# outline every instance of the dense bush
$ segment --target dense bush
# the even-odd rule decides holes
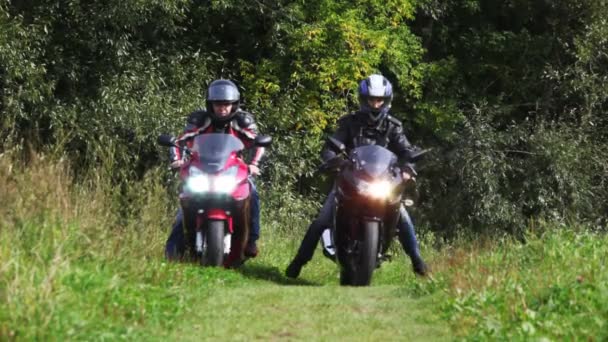
[[[606,68],[606,3],[593,1],[560,1],[554,2],[520,1],[469,1],[427,5],[424,15],[417,17],[417,31],[422,37],[433,65],[426,79],[424,100],[416,106],[414,121],[421,131],[420,138],[428,144],[437,146],[433,160],[427,164],[422,183],[424,221],[429,222],[438,230],[452,233],[459,228],[488,231],[502,230],[517,232],[524,228],[529,219],[545,218],[560,221],[585,221],[597,227],[607,227],[604,215],[608,196],[606,158],[606,121],[604,113],[608,72]]]
[[[117,183],[143,176],[149,168],[162,162],[163,151],[154,145],[154,137],[161,132],[178,133],[188,112],[202,105],[204,88],[211,79],[222,77],[235,79],[244,93],[244,106],[255,114],[263,131],[276,137],[262,181],[271,207],[297,198],[299,203],[318,198],[324,183],[313,174],[324,135],[331,131],[337,118],[356,106],[356,82],[369,73],[380,71],[392,80],[397,91],[393,107],[396,116],[402,119],[413,143],[435,149],[420,178],[421,202],[415,216],[435,230],[451,234],[459,229],[520,231],[530,219],[583,220],[601,226],[607,195],[606,120],[603,115],[607,93],[606,23],[607,3],[590,0],[535,1],[491,0],[448,1],[415,0],[356,2],[337,0],[317,0],[308,2],[215,0],[202,3],[150,0],[110,2],[33,0],[0,4],[0,131],[5,147],[23,143],[68,155],[80,167],[75,173],[85,175],[90,168],[102,165]]]

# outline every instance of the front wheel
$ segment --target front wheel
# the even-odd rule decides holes
[[[224,221],[211,220],[209,221],[206,233],[206,246],[201,257],[201,264],[205,266],[222,266],[224,257],[224,241],[225,225]]]
[[[376,268],[378,252],[379,230],[379,223],[374,221],[367,221],[363,223],[363,239],[360,244],[360,247],[356,256],[355,271],[353,275],[353,285],[358,286],[367,286],[370,284],[373,273]]]
[[[341,241],[336,244],[342,246],[339,248],[338,259],[341,266],[340,281],[340,285],[355,286],[366,286],[370,284],[373,272],[375,270],[377,263],[379,240],[379,223],[375,221],[367,221],[362,223],[360,239],[355,241],[346,238],[347,241]]]

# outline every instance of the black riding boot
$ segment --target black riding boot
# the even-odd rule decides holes
[[[293,278],[297,278],[299,275],[303,266],[311,260],[314,254],[318,242],[320,238],[325,225],[317,220],[315,220],[309,227],[303,239],[296,255],[287,268],[285,273],[287,277]]]

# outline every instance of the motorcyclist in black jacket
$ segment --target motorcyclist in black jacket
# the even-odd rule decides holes
[[[405,180],[412,178],[414,174],[412,165],[408,163],[412,147],[404,134],[401,122],[388,114],[393,94],[391,83],[383,75],[373,74],[361,82],[358,89],[359,96],[360,110],[342,117],[338,122],[338,127],[332,137],[344,144],[347,152],[358,146],[367,145],[379,145],[387,148],[398,156]],[[317,217],[309,227],[295,257],[286,270],[286,276],[293,278],[298,278],[302,268],[312,258],[317,244],[325,228],[332,226],[333,211],[335,194],[333,189],[328,195]],[[398,223],[398,237],[406,254],[410,257],[415,274],[425,276],[429,270],[420,255],[412,221],[403,204],[400,209],[400,217]],[[321,154],[322,160],[327,161],[337,156],[327,142]]]

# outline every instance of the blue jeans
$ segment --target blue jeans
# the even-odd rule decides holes
[[[403,205],[400,208],[400,215],[399,220],[397,224],[398,232],[398,238],[405,252],[412,260],[421,258],[419,252],[418,244],[415,233],[414,229],[414,225],[410,216]]]
[[[181,208],[179,208],[170,234],[166,243],[165,254],[168,259],[173,260],[179,259],[183,256],[185,249],[185,243],[183,227],[183,212]],[[255,184],[250,176],[249,181],[251,188],[251,201],[250,205],[251,225],[251,229],[249,235],[249,241],[254,242],[259,239],[260,231],[260,209],[259,196]]]

